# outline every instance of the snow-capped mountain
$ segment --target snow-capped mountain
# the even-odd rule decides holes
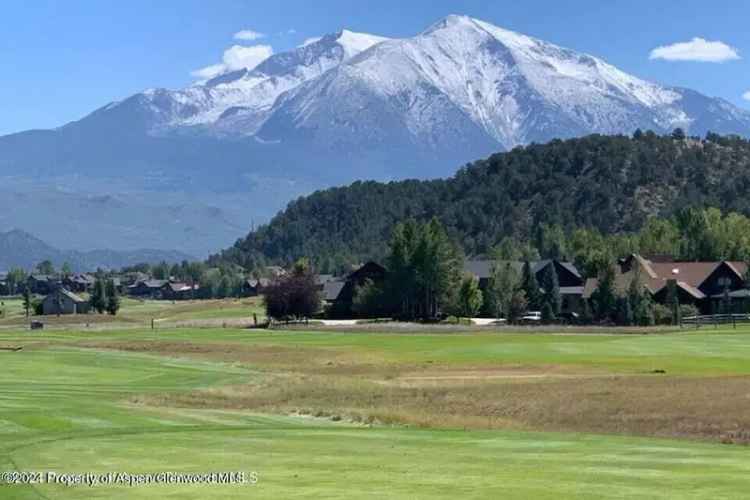
[[[145,108],[151,115],[150,133],[166,133],[180,128],[203,127],[228,134],[253,135],[264,121],[279,96],[306,81],[317,77],[387,38],[343,30],[290,51],[273,55],[251,70],[243,69],[226,73],[182,90],[150,89],[136,96],[137,106]],[[106,111],[115,111],[118,107],[132,104],[128,101],[107,105]]]
[[[0,138],[0,166],[4,189],[19,191],[43,178],[48,199],[60,199],[55,190],[62,189],[71,204],[67,213],[79,213],[72,200],[106,194],[124,203],[137,199],[140,208],[121,213],[146,214],[162,199],[165,207],[193,205],[221,210],[217,222],[205,236],[197,236],[194,221],[175,216],[168,241],[161,241],[165,217],[140,218],[131,225],[101,224],[101,232],[78,232],[85,241],[49,240],[58,247],[97,246],[132,233],[132,228],[154,223],[154,240],[138,246],[181,248],[185,242],[173,235],[188,234],[194,253],[227,245],[236,234],[238,221],[263,220],[293,198],[314,189],[364,178],[381,179],[448,176],[464,163],[517,145],[596,133],[631,133],[637,128],[665,133],[679,126],[696,136],[710,131],[750,136],[750,113],[720,99],[708,97],[691,90],[661,85],[634,77],[597,58],[464,16],[448,16],[412,38],[393,39],[343,30],[266,59],[254,68],[228,72],[179,90],[151,89],[105,106],[78,121],[50,131],[31,131]],[[41,221],[48,219],[35,214],[32,230],[48,239]],[[12,225],[25,227],[21,219]]]
[[[479,143],[487,140],[496,148],[507,148],[526,143],[593,133],[629,133],[639,128],[666,132],[678,127],[700,134],[709,129],[720,132],[750,133],[750,114],[718,99],[709,99],[687,90],[666,87],[631,76],[599,59],[500,28],[479,20],[460,16],[450,16],[413,38],[385,41],[314,80],[309,81],[280,98],[260,134],[266,139],[288,140],[289,134],[314,135],[320,144],[329,144],[334,137],[361,145],[370,135],[381,139],[398,127],[398,134],[417,144],[433,148],[443,145],[458,146],[457,139]],[[385,131],[382,122],[390,126]]]

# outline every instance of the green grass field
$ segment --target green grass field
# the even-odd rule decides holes
[[[42,321],[53,326],[78,325],[84,324],[118,326],[116,325],[148,325],[153,319],[159,324],[170,326],[193,321],[200,322],[243,320],[250,322],[255,314],[259,322],[265,321],[265,314],[260,297],[237,299],[197,300],[191,301],[139,300],[128,297],[122,297],[120,310],[117,316],[91,314],[87,315],[53,316],[32,317],[31,319]],[[21,299],[15,298],[5,298],[0,306],[0,326],[19,326],[28,322]]]
[[[750,365],[750,329],[661,335],[429,334],[291,332],[177,328],[164,330],[0,332],[0,346],[25,346],[20,352],[0,351],[0,471],[111,472],[135,473],[233,471],[258,472],[257,485],[125,486],[0,485],[0,498],[400,498],[680,498],[746,498],[750,474],[750,453],[747,446],[722,444],[710,434],[689,434],[678,440],[658,437],[685,428],[685,415],[668,416],[655,427],[616,427],[624,411],[638,412],[638,401],[626,402],[635,394],[678,394],[683,383],[694,404],[708,407],[702,421],[719,412],[711,426],[747,425],[746,411]],[[608,408],[612,411],[585,423],[539,419],[532,406],[568,389],[592,404],[584,409]],[[489,402],[504,410],[504,400],[512,407],[505,414],[483,413]],[[356,412],[382,416],[365,424],[349,417]],[[577,404],[564,393],[560,409]],[[488,400],[458,405],[462,397]],[[421,425],[418,417],[430,416],[433,425]],[[633,390],[646,383],[645,393],[619,392]],[[444,411],[452,416],[443,422],[437,417]],[[710,380],[704,396],[699,391]]]

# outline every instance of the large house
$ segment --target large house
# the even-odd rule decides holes
[[[161,287],[159,298],[166,300],[186,300],[193,299],[198,289],[197,285],[191,285],[187,283],[168,281]]]
[[[353,315],[352,306],[355,292],[357,287],[364,285],[368,280],[378,284],[382,284],[386,276],[386,269],[382,266],[374,262],[370,261],[361,266],[341,280],[331,279],[327,281],[319,280],[318,285],[322,291],[323,299],[326,305],[328,315],[332,317],[350,317]]]
[[[139,281],[127,287],[128,294],[135,297],[156,299],[161,298],[162,290],[167,281],[166,280],[150,279]]]
[[[584,290],[584,280],[573,263],[549,259],[528,262],[531,270],[540,284],[545,273],[551,266],[557,277],[562,302],[561,309],[562,313],[580,312],[582,307],[582,297]],[[525,262],[519,261],[487,260],[467,260],[464,264],[464,271],[476,277],[479,281],[479,285],[482,290],[486,290],[495,267],[506,265],[513,267],[520,276]]]
[[[745,301],[750,298],[750,294],[745,288],[745,276],[748,264],[738,261],[681,262],[662,257],[649,259],[636,254],[632,254],[618,262],[615,275],[615,292],[621,295],[626,294],[634,279],[638,279],[641,287],[648,291],[657,303],[666,304],[668,297],[668,282],[674,281],[680,303],[696,305],[703,313],[709,313],[724,298],[725,293],[737,301]],[[589,300],[598,286],[598,279],[588,279],[585,285],[583,297]]]
[[[64,277],[62,281],[62,285],[69,290],[77,293],[86,292],[93,289],[96,279],[92,274],[74,274],[69,276]]]
[[[57,315],[80,314],[85,314],[89,312],[89,302],[85,300],[77,295],[62,287],[58,287],[45,297],[42,303],[42,313],[45,315]]]
[[[27,279],[27,285],[31,293],[41,295],[48,295],[61,286],[61,281],[58,276],[37,274],[30,274]]]

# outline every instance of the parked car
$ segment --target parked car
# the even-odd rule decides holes
[[[528,311],[525,315],[521,317],[521,322],[529,322],[531,323],[536,322],[540,322],[542,318],[541,317],[541,312],[539,311]]]

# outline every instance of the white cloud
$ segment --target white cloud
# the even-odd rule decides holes
[[[743,99],[750,101],[750,91],[748,91],[744,93],[742,97],[743,97]]]
[[[236,40],[248,41],[252,41],[260,39],[266,36],[265,34],[249,29],[245,29],[247,30],[242,30],[234,34],[233,38]]]
[[[299,47],[303,47],[316,42],[320,40],[322,38],[320,37],[310,37],[312,38],[307,38],[303,43],[299,45]]]
[[[215,77],[224,72],[225,68],[224,64],[216,64],[214,65],[208,66],[191,72],[191,75],[198,78],[202,80],[208,80]]]
[[[251,70],[273,54],[273,48],[268,45],[259,45],[249,46],[233,45],[224,52],[221,63],[208,66],[191,72],[191,75],[202,80],[210,79],[226,72],[233,71],[245,68]]]
[[[722,62],[732,60],[741,59],[736,49],[720,41],[708,41],[702,38],[695,37],[690,42],[682,42],[656,48],[651,51],[649,58],[652,60],[659,59],[671,61]]]

